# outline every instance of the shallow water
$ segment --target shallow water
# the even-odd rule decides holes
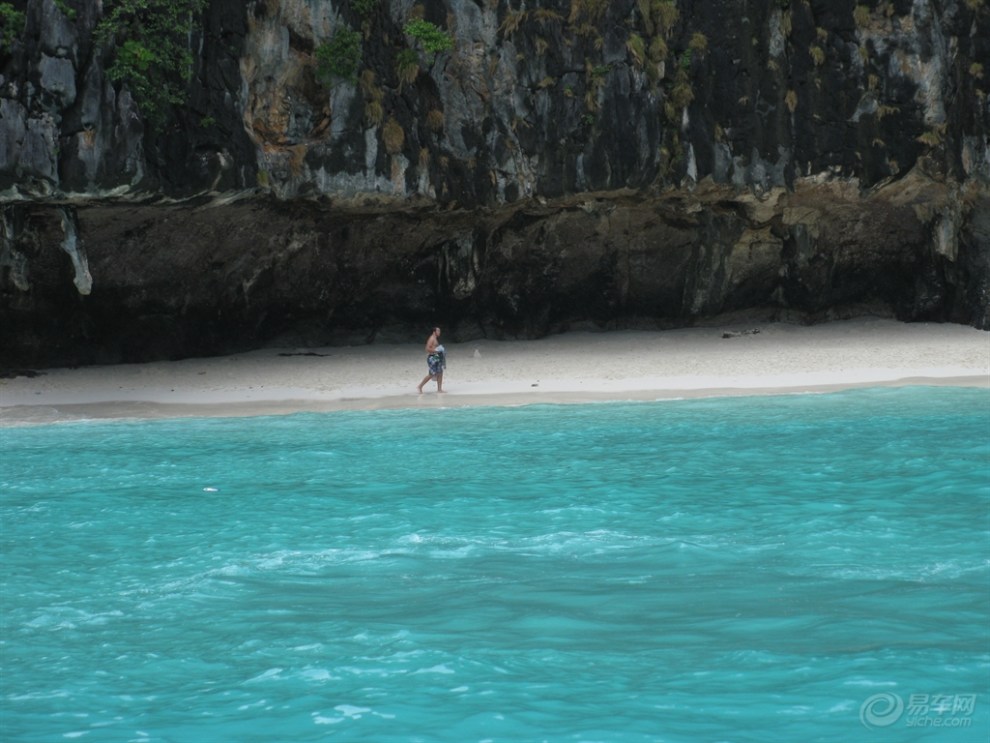
[[[990,738],[990,391],[919,387],[808,395],[622,404],[361,412],[260,418],[95,422],[1,429],[2,625],[0,736],[5,741],[599,741],[975,741]]]

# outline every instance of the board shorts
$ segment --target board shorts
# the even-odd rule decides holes
[[[427,355],[427,362],[430,376],[438,375],[443,372],[442,356],[437,353]]]

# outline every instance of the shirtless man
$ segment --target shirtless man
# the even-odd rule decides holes
[[[443,372],[445,367],[443,350],[439,343],[439,339],[441,332],[440,327],[435,327],[432,333],[426,341],[425,348],[427,355],[428,373],[418,386],[418,392],[422,394],[424,385],[432,379],[436,380],[438,393],[442,393]]]

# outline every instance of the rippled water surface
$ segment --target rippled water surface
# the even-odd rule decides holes
[[[518,741],[973,741],[990,739],[990,394],[986,390],[916,387],[818,395],[598,405],[358,412],[262,418],[97,422],[1,429],[2,603],[0,738],[5,741]]]

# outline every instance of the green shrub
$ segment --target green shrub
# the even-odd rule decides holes
[[[377,85],[375,71],[368,69],[363,69],[360,76],[360,87],[365,100],[364,112],[366,121],[370,124],[376,126],[380,125],[384,119],[384,111],[383,102],[385,95],[384,91]]]
[[[431,22],[420,19],[415,19],[408,22],[404,28],[404,32],[418,41],[426,53],[437,54],[452,49],[454,44],[452,36]]]
[[[653,14],[657,21],[657,25],[662,34],[669,35],[679,19],[679,13],[674,0],[653,0],[652,5]]]
[[[319,81],[328,87],[332,85],[334,79],[341,79],[351,82],[356,81],[356,75],[362,52],[361,47],[361,34],[347,26],[343,26],[337,29],[330,41],[317,46],[313,53],[316,59],[316,76]]]
[[[673,29],[679,19],[680,14],[675,0],[636,0],[636,7],[647,36],[652,37],[655,33],[669,38],[672,33]]]
[[[2,42],[2,47],[0,51],[4,51],[12,45],[15,39],[23,33],[25,22],[25,14],[15,9],[11,3],[7,2],[0,2],[0,42]]]
[[[75,19],[76,15],[76,11],[67,4],[66,0],[54,0],[56,8],[70,21]]]
[[[358,15],[363,18],[367,18],[371,16],[379,5],[380,0],[352,0],[351,5]]]
[[[157,58],[153,52],[136,40],[131,39],[124,42],[117,53],[116,66],[117,78],[122,77],[119,71],[127,71],[128,76],[132,74],[136,79],[137,89],[143,91],[144,85],[143,77],[153,65]]]
[[[630,54],[636,66],[642,68],[644,64],[646,56],[645,45],[644,39],[639,34],[630,34],[626,44],[626,49]]]
[[[112,56],[106,73],[110,80],[124,83],[131,92],[143,116],[154,129],[162,129],[171,107],[184,104],[186,99],[186,84],[191,76],[193,58],[188,46],[190,36],[197,27],[196,19],[206,6],[208,0],[105,0],[104,16],[93,33],[97,46]]]
[[[401,83],[405,83],[410,84],[414,82],[419,72],[419,59],[417,53],[410,49],[403,49],[398,52],[395,65],[397,75]]]
[[[671,96],[670,101],[676,109],[682,109],[689,105],[694,100],[694,94],[689,81],[681,79],[676,82],[671,91]]]
[[[669,50],[667,43],[661,36],[655,36],[650,43],[648,51],[648,56],[651,61],[656,62],[662,61],[667,57]]]

